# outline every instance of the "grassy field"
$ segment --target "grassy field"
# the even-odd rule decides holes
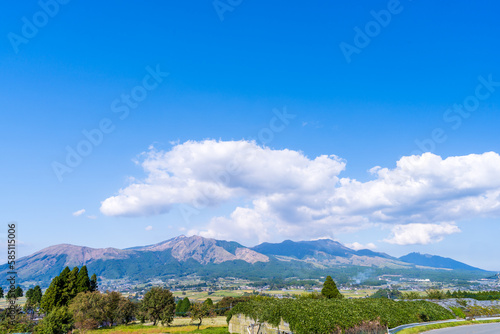
[[[444,328],[455,327],[459,326],[474,325],[488,323],[495,323],[500,322],[500,320],[486,320],[484,321],[469,321],[457,322],[438,324],[427,325],[414,327],[412,328],[405,329],[399,332],[399,334],[414,334],[426,332],[432,330]]]
[[[186,292],[177,291],[173,293],[175,297],[183,298],[188,297],[192,301],[202,302],[208,298],[210,298],[215,302],[220,301],[224,297],[236,297],[243,296],[245,293],[250,294],[254,291],[252,290],[220,290],[210,293],[204,291],[200,292],[192,291],[184,291]],[[378,290],[376,289],[364,289],[355,291],[351,290],[341,290],[341,293],[347,298],[360,298],[365,297],[374,293]],[[268,291],[264,291],[264,293],[276,296],[277,295],[299,295],[307,293],[303,290],[270,290]]]
[[[5,298],[1,298],[0,301],[0,308],[4,309],[8,306],[7,299]],[[25,304],[26,300],[25,296],[17,299],[17,305],[23,306]]]
[[[357,291],[349,290],[342,290],[340,291],[344,297],[349,298],[361,298],[372,295],[373,294],[378,290],[376,289],[362,289],[360,290],[355,290]]]
[[[211,298],[215,302],[220,301],[224,297],[238,297],[244,295],[245,292],[252,293],[252,290],[220,290],[209,294],[208,292],[204,291],[200,292],[192,291],[187,291],[183,292],[177,291],[173,293],[175,297],[183,298],[188,297],[192,301],[202,302],[208,298]]]
[[[119,326],[111,328],[105,328],[86,332],[90,334],[110,334],[143,333],[147,334],[164,333],[192,333],[215,334],[228,334],[227,327],[226,317],[220,317],[204,319],[201,327],[200,325],[200,330],[197,330],[197,326],[191,322],[190,318],[175,318],[174,322],[169,326],[152,326],[152,324],[137,324],[125,326]]]

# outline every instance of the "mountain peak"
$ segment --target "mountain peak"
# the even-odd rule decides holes
[[[135,250],[142,251],[163,251],[170,250],[173,257],[180,261],[185,261],[191,258],[202,264],[213,263],[219,263],[236,260],[242,260],[249,263],[264,262],[269,262],[268,256],[258,253],[235,242],[222,241],[210,238],[205,238],[201,236],[195,235],[187,237],[183,235],[152,245],[143,247],[135,248]]]

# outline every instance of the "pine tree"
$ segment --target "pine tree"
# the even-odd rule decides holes
[[[90,281],[90,291],[93,292],[98,290],[98,286],[97,277],[95,273],[94,273],[91,278]]]
[[[80,270],[77,277],[77,293],[84,292],[86,292],[90,290],[90,282],[88,274],[87,268],[84,264]]]
[[[191,306],[191,304],[188,298],[186,296],[183,300],[179,301],[178,306],[178,307],[176,310],[177,314],[181,316],[186,316]]]
[[[76,295],[79,291],[80,276],[81,270],[80,272],[76,266],[72,271],[66,266],[61,273],[52,280],[50,285],[41,299],[40,307],[44,312],[49,313],[55,308],[69,305],[69,303]],[[85,269],[85,275],[87,283],[89,284],[88,276]],[[40,295],[41,295],[41,291],[40,287],[35,287]],[[85,281],[82,276],[81,280],[83,285]]]
[[[341,294],[337,288],[335,283],[331,277],[332,276],[327,276],[322,289],[321,294],[327,298],[330,299],[334,298],[339,299],[343,298],[342,294]]]
[[[77,282],[79,270],[79,268],[75,266],[68,275],[67,283],[65,291],[65,298],[68,302],[76,296],[78,292],[77,287]]]
[[[70,270],[68,266],[66,266],[61,272],[58,276],[66,282],[68,276],[70,272]]]
[[[43,295],[41,302],[41,307],[43,311],[47,314],[51,312],[54,308],[62,306],[62,296],[63,292],[62,287],[60,276],[56,276],[51,282],[49,287]]]
[[[181,311],[180,313],[183,300],[178,300],[176,304],[176,307],[175,312],[177,316],[182,316]]]

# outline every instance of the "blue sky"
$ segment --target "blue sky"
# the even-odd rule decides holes
[[[1,214],[3,222],[17,221],[21,255],[26,255],[47,246],[60,243],[121,248],[154,243],[185,233],[230,238],[250,246],[262,241],[330,237],[350,245],[357,243],[400,256],[414,250],[452,257],[486,269],[498,270],[496,236],[500,234],[497,166],[500,87],[498,5],[495,1],[473,2],[392,1],[336,2],[192,1],[131,3],[71,1],[54,2],[24,1],[7,5],[0,15],[0,84],[2,173]],[[99,128],[103,121],[108,129],[81,161],[61,175],[54,172],[54,162],[66,166],[67,147],[75,150],[87,140],[83,132]],[[222,185],[206,175],[226,171],[227,163],[239,154],[236,162],[245,169]],[[206,188],[215,185],[217,196],[186,219],[185,212]],[[122,97],[134,94],[138,99],[124,119]],[[470,111],[455,112],[453,105],[466,103]],[[388,169],[384,175],[368,172],[375,166]],[[357,49],[346,57],[341,45]],[[414,161],[398,170],[397,161]],[[285,112],[291,116],[284,121],[275,118]],[[150,72],[164,73],[155,80]]]

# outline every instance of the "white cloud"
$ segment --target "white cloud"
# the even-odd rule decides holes
[[[150,231],[153,230],[153,227],[150,225],[145,228],[146,231]]]
[[[427,224],[432,227],[438,222],[452,222],[462,219],[487,216],[500,217],[500,156],[494,152],[445,158],[429,153],[418,156],[401,157],[394,168],[375,167],[370,170],[374,179],[364,182],[341,176],[346,166],[345,161],[331,154],[310,158],[300,152],[286,149],[275,150],[247,141],[224,141],[206,140],[201,142],[190,141],[174,146],[168,151],[151,150],[142,154],[141,165],[148,176],[143,180],[134,182],[102,202],[101,213],[112,216],[146,216],[166,213],[177,205],[192,207],[194,211],[229,203],[240,203],[228,217],[214,217],[206,226],[191,228],[206,236],[232,239],[261,241],[270,240],[275,236],[309,239],[324,235],[334,235],[380,224],[397,225]],[[447,233],[431,234],[430,240],[438,240]]]
[[[83,209],[73,212],[73,214],[72,215],[76,217],[83,215],[86,211],[85,209]]]
[[[328,185],[333,188],[338,181],[337,176],[346,164],[333,156],[321,156],[311,160],[299,152],[290,150],[273,150],[258,146],[255,142],[241,141],[231,141],[227,142],[207,140],[200,142],[190,141],[173,147],[171,151],[159,152],[154,150],[144,153],[143,167],[148,176],[144,182],[137,182],[119,191],[118,195],[108,198],[102,202],[101,210],[104,214],[112,216],[138,216],[153,215],[167,212],[176,204],[189,204],[197,208],[216,205],[238,197],[248,198],[289,193],[312,194]]]
[[[269,231],[272,227],[271,222],[266,222],[260,214],[254,210],[238,207],[230,216],[230,218],[220,217],[213,218],[209,224],[203,230],[193,229],[189,231],[189,235],[199,235],[205,237],[226,240],[234,240],[234,236],[238,235],[240,240],[254,240],[260,243],[271,239]]]
[[[405,245],[422,244],[424,245],[441,241],[444,236],[461,232],[461,230],[455,225],[450,223],[434,224],[425,224],[413,223],[415,224],[401,225],[397,225],[392,228],[392,236],[388,239],[385,240],[386,242],[399,245]]]
[[[93,215],[88,215],[87,218],[90,219],[94,220],[97,219],[97,216]]]
[[[364,245],[358,242],[353,242],[355,243],[346,243],[345,246],[352,249],[358,251],[356,250],[368,249],[373,250],[377,248],[377,246],[373,243],[368,243]]]

